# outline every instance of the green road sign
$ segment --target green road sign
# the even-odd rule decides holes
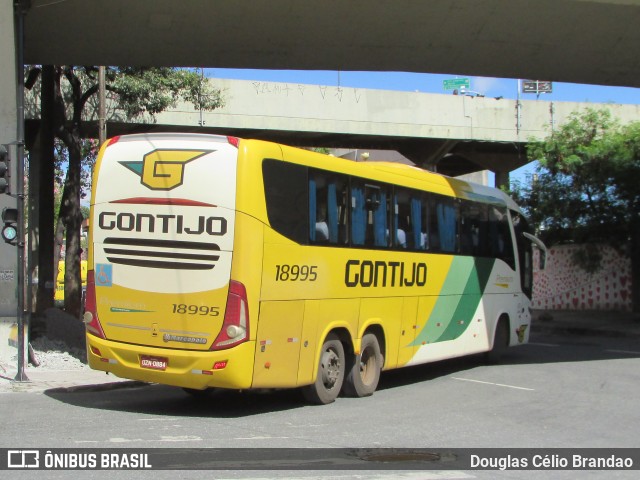
[[[458,78],[454,79],[448,79],[443,81],[443,88],[446,90],[453,90],[458,89],[463,87],[468,89],[470,86],[470,82],[469,78]]]

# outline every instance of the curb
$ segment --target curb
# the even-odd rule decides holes
[[[67,387],[56,387],[44,390],[44,392],[53,394],[64,393],[76,393],[97,392],[120,389],[137,388],[150,385],[150,383],[139,381],[118,381],[99,384],[79,385],[75,385]]]
[[[640,338],[640,331],[636,332],[627,330],[626,331],[611,329],[596,329],[573,325],[546,325],[532,324],[531,329],[532,332],[547,334],[590,336],[604,336],[613,338],[634,337]]]

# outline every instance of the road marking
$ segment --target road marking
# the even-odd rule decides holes
[[[529,342],[528,344],[530,345],[546,347],[560,347],[560,345],[558,344],[540,343],[536,342]]]
[[[282,439],[289,439],[292,437],[283,436],[277,437],[279,436],[270,436],[266,435],[264,436],[243,437],[237,437],[233,439],[236,440],[263,440]]]
[[[160,436],[160,438],[150,439],[131,439],[116,437],[109,438],[107,442],[114,443],[120,443],[143,442],[147,443],[154,442],[183,442],[202,441],[202,438],[198,436],[186,435],[181,436]]]
[[[613,349],[607,349],[606,352],[617,353],[632,355],[640,355],[640,352],[638,351],[619,350]]]
[[[198,436],[188,435],[184,435],[180,436],[161,436],[159,440],[155,440],[157,441],[164,442],[185,442],[198,441],[202,441],[202,438]]]
[[[484,384],[497,386],[502,387],[515,389],[529,391],[534,391],[534,389],[523,387],[511,385],[495,383],[471,379],[468,379],[456,377],[450,377],[456,380]]]

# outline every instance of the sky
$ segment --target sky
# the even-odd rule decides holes
[[[423,73],[395,72],[329,71],[279,70],[235,69],[216,69],[205,69],[205,76],[229,79],[308,84],[374,89],[406,91],[416,91],[426,93],[452,93],[443,88],[443,81],[458,78],[469,78],[471,91],[490,97],[502,97],[515,100],[518,96],[518,79],[512,79],[481,77],[469,75],[431,74]],[[619,87],[553,82],[553,92],[539,95],[539,100],[598,103],[640,104],[640,88]],[[530,164],[513,172],[510,177],[522,180],[535,169],[535,165]],[[523,100],[537,100],[536,94],[521,93],[519,97]]]
[[[282,70],[230,69],[206,69],[205,75],[213,77],[242,80],[250,80],[280,82],[377,89],[407,91],[417,91],[427,93],[451,93],[443,89],[443,80],[458,78],[469,78],[471,90],[487,96],[516,99],[518,89],[518,80],[460,75],[414,73],[400,72],[310,71]],[[640,89],[625,87],[611,87],[553,82],[553,93],[540,95],[540,100],[553,101],[565,101],[609,103],[640,104]],[[520,94],[523,100],[536,100],[536,94]]]

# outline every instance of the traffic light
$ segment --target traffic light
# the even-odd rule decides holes
[[[8,151],[5,145],[0,145],[0,193],[10,193],[10,185],[9,156]]]
[[[18,219],[18,210],[15,208],[11,208],[5,207],[2,211],[1,217],[4,224],[2,228],[1,234],[4,241],[10,244],[14,245],[17,243],[18,231],[17,225]]]

